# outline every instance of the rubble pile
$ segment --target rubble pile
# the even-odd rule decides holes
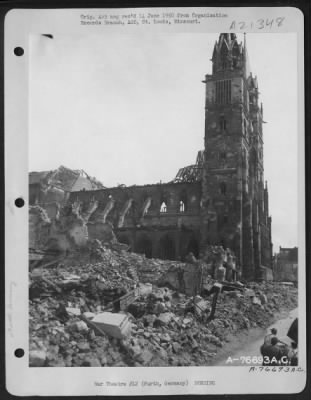
[[[243,330],[258,326],[264,327],[269,325],[277,312],[284,308],[291,309],[297,306],[297,290],[293,287],[272,283],[250,283],[240,288],[219,292],[215,315],[211,321],[207,319],[212,306],[213,296],[190,295],[170,285],[164,286],[163,282],[170,270],[179,271],[180,280],[185,275],[188,280],[193,273],[188,264],[178,262],[148,259],[141,255],[127,252],[121,244],[112,243],[110,248],[95,240],[89,242],[87,251],[73,252],[63,257],[62,261],[49,267],[40,267],[30,270],[29,307],[30,350],[29,355],[31,366],[53,366],[64,367],[95,366],[194,366],[211,364],[217,352],[228,340],[229,335],[237,335]],[[210,286],[216,281],[210,280]]]

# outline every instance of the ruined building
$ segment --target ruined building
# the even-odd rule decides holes
[[[266,268],[271,268],[272,253],[271,232],[271,218],[269,214],[267,185],[264,181],[263,152],[263,108],[259,101],[258,80],[250,74],[246,45],[238,42],[235,34],[221,33],[215,45],[212,57],[212,75],[206,75],[204,81],[206,93],[205,110],[205,136],[204,151],[200,151],[195,164],[179,170],[174,180],[168,183],[126,187],[122,186],[104,189],[71,191],[68,202],[81,204],[81,210],[88,209],[90,202],[98,201],[98,206],[88,222],[94,232],[99,221],[112,224],[119,241],[128,244],[133,251],[143,253],[148,257],[154,257],[170,259],[183,259],[190,252],[197,256],[202,255],[209,244],[216,244],[231,249],[237,257],[237,263],[245,279],[263,278]]]
[[[279,253],[275,254],[273,262],[273,272],[274,280],[277,281],[298,282],[298,247],[289,248],[285,248],[280,246]]]
[[[104,188],[103,184],[94,178],[89,176],[84,170],[72,170],[63,166],[61,166],[55,170],[50,171],[30,172],[29,175],[29,204],[34,206],[38,204],[46,210],[49,216],[53,218],[56,214],[59,205],[64,205],[68,200],[71,191],[72,192],[83,190],[95,190]]]

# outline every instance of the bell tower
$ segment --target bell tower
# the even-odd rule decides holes
[[[203,170],[202,191],[202,248],[209,244],[219,244],[232,249],[237,257],[237,263],[241,269],[243,277],[247,279],[253,279],[258,275],[255,270],[260,269],[262,259],[260,224],[260,213],[264,213],[263,163],[262,132],[262,106],[258,106],[258,90],[257,79],[251,76],[245,38],[243,43],[238,43],[235,33],[221,33],[218,40],[215,44],[212,59],[212,75],[206,75],[204,81],[206,89],[205,104],[205,162]]]

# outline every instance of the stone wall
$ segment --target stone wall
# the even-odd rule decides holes
[[[200,217],[201,185],[199,181],[194,183],[173,183],[126,187],[118,187],[93,191],[86,191],[72,192],[69,199],[69,203],[80,202],[82,210],[92,201],[98,202],[98,207],[89,220],[88,225],[90,234],[97,234],[99,239],[102,226],[98,221],[111,224],[119,241],[128,244],[132,251],[144,254],[148,257],[155,257],[171,259],[183,259],[190,250],[198,257],[200,240]]]

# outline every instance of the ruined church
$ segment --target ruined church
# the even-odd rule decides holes
[[[183,260],[190,251],[198,258],[209,245],[220,245],[233,251],[243,278],[249,280],[262,278],[267,268],[271,268],[272,257],[271,226],[267,183],[264,182],[263,145],[263,107],[260,103],[257,79],[250,71],[245,38],[243,43],[239,43],[235,34],[221,33],[212,53],[212,74],[205,75],[205,129],[204,150],[199,151],[195,164],[180,169],[172,182],[139,186],[105,188],[92,190],[84,189],[70,192],[68,199],[69,203],[79,202],[86,209],[92,201],[98,201],[98,207],[91,217],[89,223],[94,231],[99,221],[112,224],[116,235],[120,242],[128,244],[132,251],[144,254],[148,257]]]

